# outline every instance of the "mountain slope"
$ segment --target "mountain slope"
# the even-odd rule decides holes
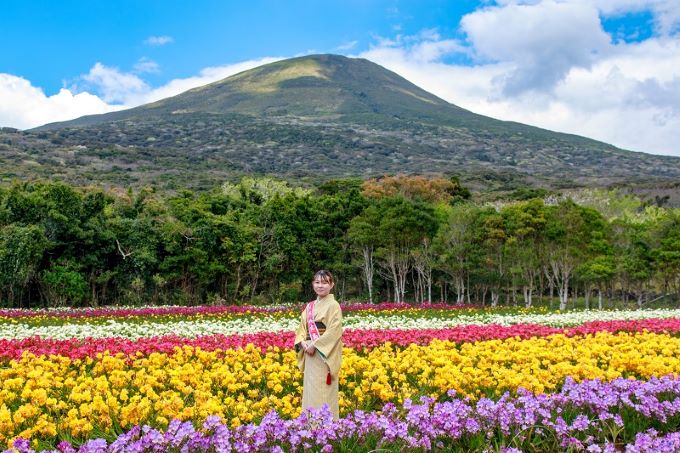
[[[455,106],[425,91],[394,73],[364,59],[351,59],[335,55],[317,55],[291,59],[268,64],[186,92],[176,96],[128,110],[101,115],[93,115],[66,122],[49,124],[36,129],[45,130],[134,118],[141,116],[192,113],[234,113],[258,116],[288,116],[322,118],[355,117],[367,116],[408,118],[420,121],[474,122],[479,116]]]
[[[269,174],[290,178],[326,179],[333,177],[377,175],[387,173],[457,173],[467,177],[516,180],[542,186],[601,184],[637,178],[680,179],[680,159],[624,151],[598,141],[478,115],[444,101],[370,61],[333,55],[313,55],[265,65],[157,102],[114,113],[89,116],[70,121],[46,125],[31,131],[0,135],[0,161],[14,165],[4,176],[55,175],[80,182],[105,181],[112,184],[153,184],[171,187],[206,186],[247,173]]]

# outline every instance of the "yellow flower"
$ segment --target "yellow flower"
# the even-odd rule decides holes
[[[121,354],[112,355],[106,352],[91,360],[74,360],[59,356],[45,357],[26,354],[19,360],[3,359],[0,376],[0,441],[4,442],[24,432],[50,443],[58,431],[83,441],[94,429],[109,430],[115,425],[126,428],[142,422],[163,429],[171,418],[191,420],[198,425],[209,415],[221,415],[233,426],[257,420],[273,408],[289,418],[299,414],[302,377],[293,351],[270,348],[265,354],[251,345],[243,349],[210,351],[183,345],[170,354],[135,355],[130,360]],[[680,373],[680,339],[664,334],[615,334],[605,332],[583,337],[552,336],[543,338],[494,340],[460,344],[436,340],[426,346],[397,347],[387,344],[365,351],[343,348],[343,367],[340,374],[340,407],[343,414],[356,408],[377,409],[386,401],[398,403],[415,395],[443,395],[450,389],[471,397],[515,391],[520,385],[536,393],[556,391],[568,375],[578,380],[597,378],[610,380],[620,376],[646,379],[654,375]]]

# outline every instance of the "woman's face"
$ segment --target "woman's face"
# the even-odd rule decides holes
[[[335,285],[329,282],[317,277],[312,282],[315,293],[320,297],[324,297],[328,295],[334,286]]]

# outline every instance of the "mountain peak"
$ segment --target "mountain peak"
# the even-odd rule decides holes
[[[273,64],[269,71],[248,71],[238,74],[229,80],[235,83],[238,83],[244,92],[259,93],[269,93],[281,90],[281,85],[291,80],[309,77],[330,81],[329,72],[327,66],[323,64],[315,58],[302,58],[300,59],[290,60],[286,61],[281,64]]]
[[[216,82],[152,104],[155,109],[189,112],[218,113],[238,113],[259,116],[313,116],[317,117],[379,113],[394,115],[404,114],[404,107],[425,103],[425,111],[434,106],[452,106],[444,101],[423,90],[394,73],[368,60],[329,54],[319,54],[283,60],[248,70]],[[426,112],[414,112],[418,117]]]
[[[197,113],[224,114],[242,114],[259,117],[292,117],[345,119],[351,121],[355,119],[384,121],[385,117],[444,123],[448,123],[461,115],[472,118],[478,116],[452,105],[422,89],[393,72],[365,59],[329,54],[316,54],[278,61],[251,69],[226,78],[153,103],[122,111],[101,115],[93,115],[70,121],[43,126],[37,129],[51,129],[87,125],[159,115]]]

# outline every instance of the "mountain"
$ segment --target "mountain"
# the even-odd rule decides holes
[[[396,74],[368,60],[332,55],[314,55],[268,64],[186,92],[176,96],[127,110],[46,125],[29,131],[0,130],[0,160],[3,178],[54,177],[77,183],[101,183],[126,186],[151,184],[166,188],[209,187],[244,174],[267,174],[289,179],[320,180],[341,177],[366,177],[390,173],[457,174],[472,184],[509,187],[527,184],[546,187],[597,185],[627,181],[673,180],[680,178],[680,159],[626,151],[594,140],[477,115],[434,96]]]
[[[380,66],[365,59],[355,59],[334,55],[317,55],[286,60],[268,64],[160,101],[124,111],[100,115],[93,115],[66,122],[49,124],[36,130],[51,130],[61,128],[97,124],[110,121],[133,119],[150,115],[159,116],[199,113],[218,114],[232,113],[263,117],[291,117],[315,120],[328,119],[350,121],[383,120],[389,118],[429,123],[462,126],[481,126],[480,121],[494,121],[448,103]]]

